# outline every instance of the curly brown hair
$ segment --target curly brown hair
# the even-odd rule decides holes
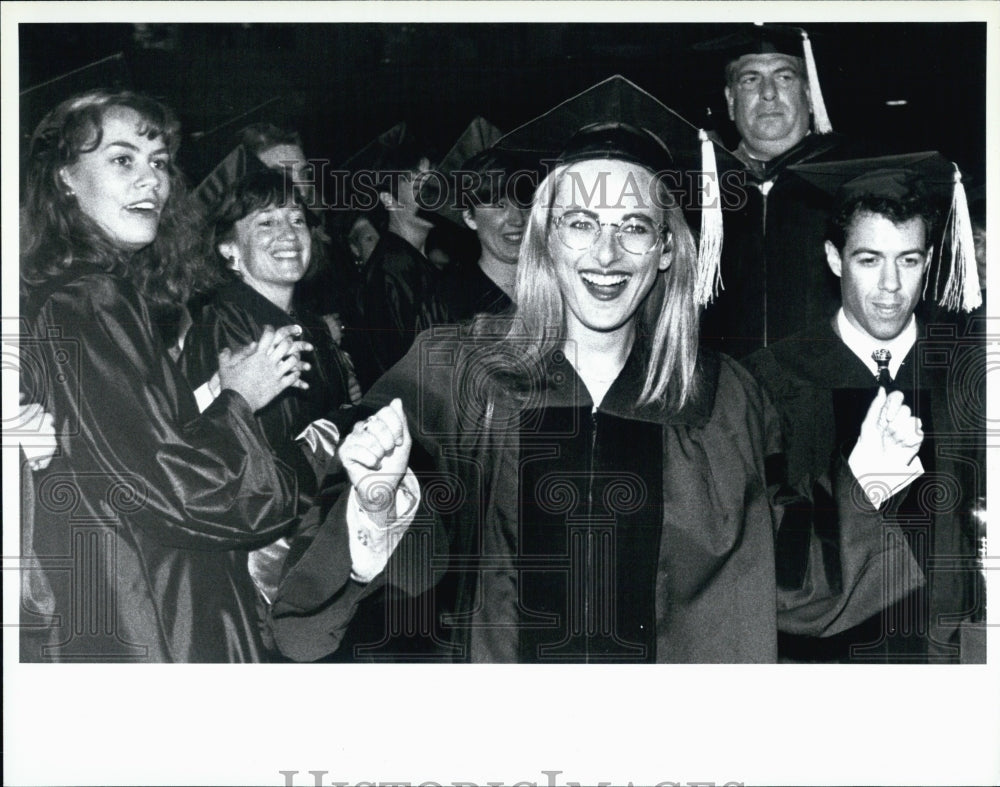
[[[21,278],[25,288],[35,287],[84,263],[129,278],[152,305],[171,312],[186,302],[193,293],[216,286],[218,280],[201,251],[203,228],[200,220],[189,204],[183,175],[173,163],[180,141],[180,126],[173,112],[157,100],[137,93],[96,90],[79,94],[59,104],[38,125],[31,140],[25,196],[21,214]],[[167,170],[172,190],[162,212],[155,241],[137,252],[130,252],[117,247],[92,218],[86,215],[62,182],[59,170],[76,162],[82,154],[94,151],[101,144],[105,114],[111,109],[123,107],[134,110],[144,121],[138,133],[151,139],[162,138],[171,158]]]

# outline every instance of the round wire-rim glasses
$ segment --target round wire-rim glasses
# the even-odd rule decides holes
[[[588,211],[576,210],[567,212],[558,217],[554,223],[556,234],[562,244],[568,248],[577,251],[589,249],[600,237],[605,227],[615,227],[614,233],[619,246],[625,251],[632,254],[645,254],[654,249],[662,238],[663,225],[641,215],[627,216],[620,222],[600,222],[595,214]]]

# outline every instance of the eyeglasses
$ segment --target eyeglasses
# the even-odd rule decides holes
[[[663,225],[642,216],[633,216],[620,223],[600,222],[590,213],[583,211],[570,211],[559,217],[554,224],[558,239],[568,248],[579,251],[591,248],[601,235],[604,226],[616,227],[614,233],[620,247],[627,252],[634,254],[645,254],[654,248],[661,239]]]

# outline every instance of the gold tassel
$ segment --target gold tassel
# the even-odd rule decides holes
[[[698,254],[698,267],[695,294],[696,303],[701,307],[711,303],[722,287],[721,274],[721,255],[723,239],[723,226],[719,180],[713,142],[704,130],[699,129],[699,138],[701,142],[702,170],[707,182],[701,202],[701,225]]]
[[[810,40],[806,31],[802,29],[803,49],[804,57],[810,94],[810,100],[813,117],[814,131],[819,134],[824,134],[832,132],[832,125],[828,116],[820,86],[818,74]]]
[[[951,311],[963,310],[969,312],[979,307],[982,302],[978,271],[974,250],[974,241],[966,194],[958,165],[953,165],[955,169],[953,195],[945,233],[950,249],[951,263],[942,298],[938,304]],[[942,248],[941,266],[944,264]]]

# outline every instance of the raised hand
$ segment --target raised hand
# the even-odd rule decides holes
[[[897,391],[887,394],[884,388],[880,387],[862,423],[857,447],[873,457],[877,457],[886,470],[909,465],[918,452],[924,436],[920,419],[913,416],[909,407],[903,403],[903,392]]]
[[[293,325],[276,329],[266,325],[259,340],[235,351],[224,348],[219,355],[219,374],[221,387],[231,389],[241,394],[255,411],[265,406],[287,387],[308,388],[308,384],[300,378],[301,373],[312,367],[301,359],[301,353],[313,350],[313,346],[307,342],[295,340],[302,332],[301,326]]]
[[[339,457],[357,493],[360,504],[378,524],[392,518],[396,491],[406,470],[412,443],[401,401],[395,398],[391,403],[366,420],[355,425],[353,430],[344,440],[339,450]]]

